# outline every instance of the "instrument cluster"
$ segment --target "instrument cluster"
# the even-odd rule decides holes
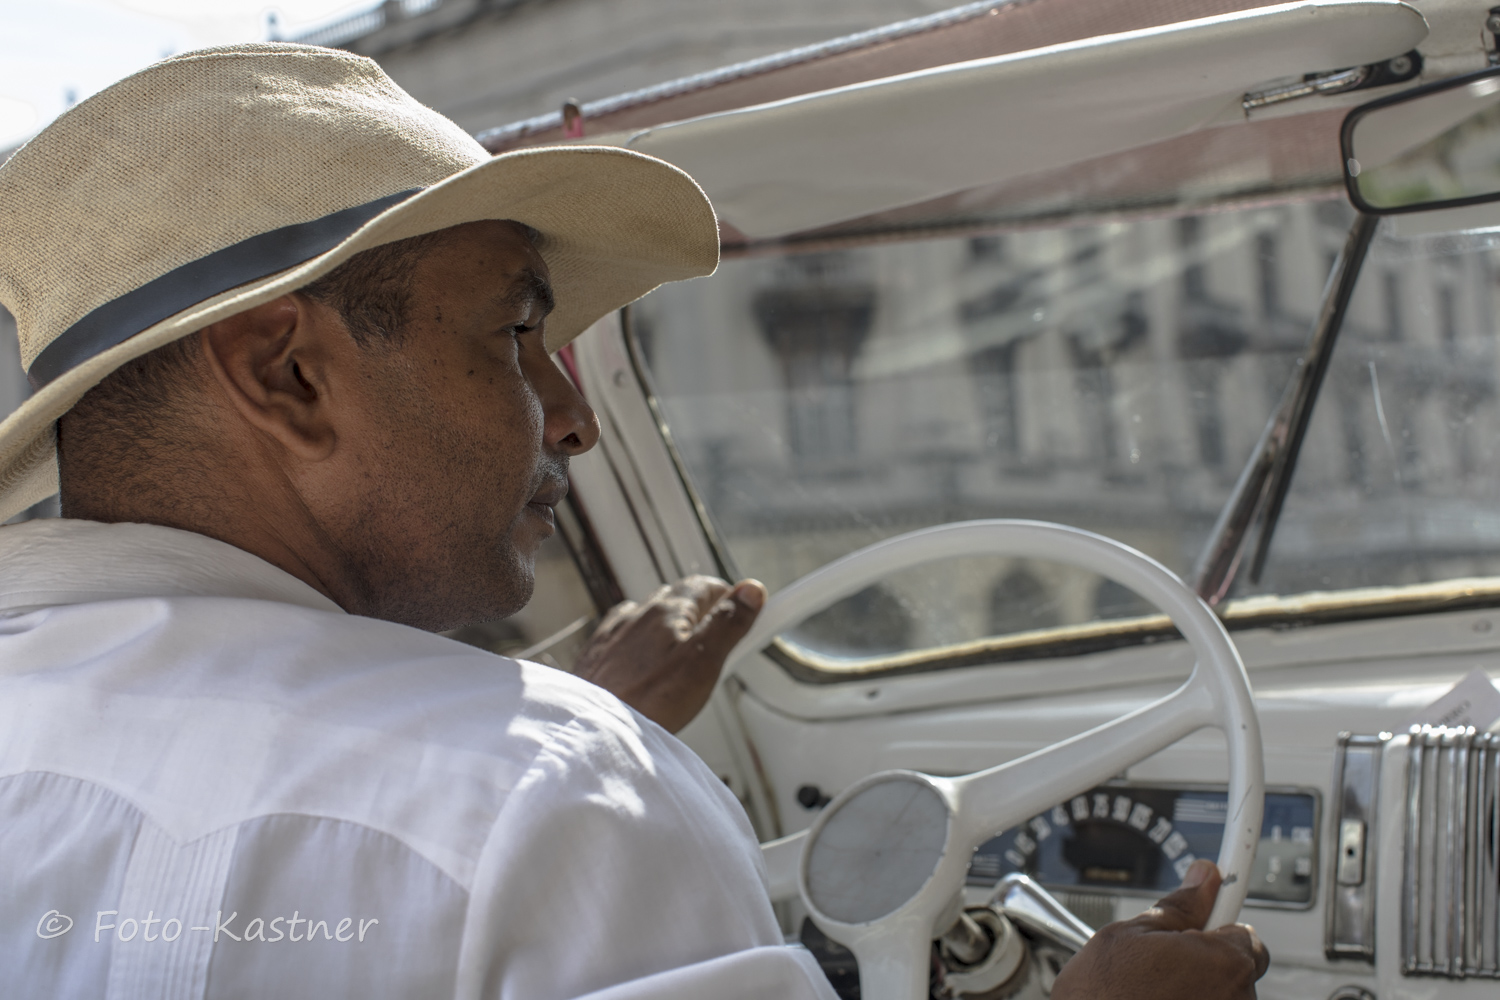
[[[1227,809],[1225,788],[1110,784],[1068,800],[979,846],[971,862],[968,878],[970,885],[991,885],[1010,872],[1023,872],[1050,889],[1161,895],[1174,890],[1195,858],[1217,858]],[[1318,795],[1312,790],[1267,791],[1262,829],[1247,900],[1253,904],[1306,908],[1314,903],[1317,872]]]

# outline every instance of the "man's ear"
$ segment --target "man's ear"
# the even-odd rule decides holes
[[[302,296],[289,293],[204,328],[200,333],[204,356],[218,388],[248,425],[304,461],[322,461],[333,452],[337,436],[329,398],[329,377],[338,360],[333,344],[331,325],[341,327],[331,313]]]

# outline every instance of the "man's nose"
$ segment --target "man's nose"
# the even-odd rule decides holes
[[[536,388],[543,407],[544,419],[544,441],[549,448],[573,456],[584,453],[596,445],[600,436],[600,425],[596,414],[555,359],[549,358],[545,373]]]

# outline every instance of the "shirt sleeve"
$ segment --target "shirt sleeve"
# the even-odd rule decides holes
[[[580,1000],[762,1000],[769,997],[790,1000],[838,1000],[836,995],[811,953],[799,947],[776,946],[755,948],[626,982],[588,995]]]
[[[592,714],[558,726],[514,789],[491,830],[476,873],[460,956],[458,996],[467,1000],[643,1000],[647,998],[767,996],[831,1000],[832,990],[805,950],[785,946],[767,894],[758,844],[739,803],[691,750],[653,724],[625,710]]]

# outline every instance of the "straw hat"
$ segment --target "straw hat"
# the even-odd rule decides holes
[[[712,207],[690,176],[662,161],[618,148],[582,146],[527,149],[492,157],[454,123],[409,97],[372,60],[335,50],[278,42],[199,50],[170,58],[114,85],[68,111],[0,166],[0,301],[17,319],[21,356],[35,394],[0,426],[0,522],[56,491],[55,422],[94,385],[125,362],[192,331],[308,284],[361,250],[471,221],[512,218],[539,230],[558,305],[547,322],[547,347],[556,350],[603,316],[665,282],[712,273],[718,261],[718,234]]]

